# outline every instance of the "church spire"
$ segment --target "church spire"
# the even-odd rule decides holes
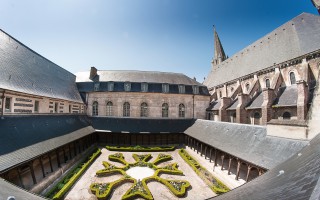
[[[215,29],[215,26],[213,26],[214,36],[214,57],[212,61],[212,64],[215,65],[219,64],[225,60],[226,60],[226,56],[221,43],[218,35]]]

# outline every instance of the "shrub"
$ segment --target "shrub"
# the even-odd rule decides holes
[[[110,151],[120,151],[137,152],[154,152],[167,151],[171,151],[175,150],[175,146],[166,146],[156,147],[138,146],[130,146],[126,147],[116,146],[106,146],[106,150],[107,149]]]
[[[86,160],[84,162],[80,163],[76,169],[70,172],[70,176],[69,173],[65,178],[65,179],[61,181],[53,188],[55,188],[54,192],[58,190],[53,197],[51,196],[54,194],[50,193],[51,192],[53,192],[53,190],[50,191],[48,195],[46,196],[50,197],[55,200],[58,199],[62,199],[62,198],[69,190],[78,179],[86,170],[92,163],[101,153],[101,150],[99,149],[94,153],[93,153],[91,157],[90,157]],[[69,179],[69,181],[64,181],[67,179]]]
[[[200,178],[204,180],[211,189],[217,194],[221,194],[229,191],[230,189],[219,180],[212,175],[208,170],[203,167],[194,159],[183,149],[179,149],[179,154],[193,170],[197,173]]]

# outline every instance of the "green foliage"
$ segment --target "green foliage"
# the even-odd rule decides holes
[[[109,163],[104,160],[103,165],[106,168],[96,172],[97,176],[101,176],[112,173],[120,173],[124,175],[122,179],[109,183],[95,183],[91,184],[90,188],[92,192],[96,195],[98,199],[108,199],[115,187],[127,182],[133,182],[133,185],[122,197],[123,200],[140,198],[149,199],[153,199],[153,197],[147,186],[147,182],[156,181],[168,187],[171,192],[178,197],[181,197],[185,195],[186,191],[190,186],[190,184],[188,181],[178,180],[168,180],[160,178],[158,174],[164,173],[166,174],[183,175],[182,171],[178,170],[178,166],[177,163],[169,164],[163,167],[157,167],[156,164],[167,161],[173,158],[169,155],[163,154],[159,154],[157,158],[154,162],[147,162],[152,158],[151,154],[140,155],[136,154],[132,154],[132,155],[136,162],[134,163],[127,163],[124,159],[123,154],[117,153],[109,156],[109,160],[122,163],[126,163],[124,167],[118,167]],[[154,175],[143,179],[138,181],[134,179],[127,175],[125,171],[134,166],[147,167],[154,169],[155,171]]]
[[[179,154],[193,170],[197,173],[199,177],[203,179],[207,184],[216,194],[220,194],[228,192],[230,189],[219,180],[212,175],[208,170],[203,167],[193,158],[183,149],[179,149]]]
[[[77,180],[85,171],[92,163],[101,153],[101,151],[99,148],[97,151],[93,153],[93,154],[78,165],[66,175],[64,179],[57,183],[55,187],[50,190],[46,195],[46,197],[54,199],[62,199],[63,197],[69,190]]]
[[[175,146],[164,146],[158,147],[140,146],[130,146],[126,147],[116,146],[106,146],[106,148],[110,151],[120,151],[137,152],[156,152],[167,151],[171,151],[175,150]]]

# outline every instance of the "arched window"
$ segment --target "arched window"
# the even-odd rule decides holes
[[[220,98],[222,98],[222,91],[219,91]]]
[[[113,116],[113,104],[110,100],[108,103],[107,101],[106,108],[106,115],[109,116]]]
[[[291,119],[291,115],[290,112],[284,112],[282,117],[283,117],[284,120],[290,120]]]
[[[162,117],[168,117],[168,115],[169,107],[167,103],[163,103],[162,106]]]
[[[179,117],[184,118],[185,116],[185,108],[184,104],[179,104]]]
[[[234,90],[233,86],[232,88],[231,86],[230,91],[233,92]]]
[[[123,105],[123,116],[126,117],[130,117],[130,104],[127,102],[126,101]]]
[[[270,80],[268,79],[265,80],[266,88],[270,88]]]
[[[291,85],[296,84],[295,72],[294,74],[294,72],[290,72],[289,77],[290,75],[290,81]]]
[[[249,92],[250,86],[250,84],[248,82],[245,86],[247,92]]]
[[[143,117],[147,117],[148,115],[148,107],[147,103],[143,102],[141,105],[141,109],[140,116]]]
[[[92,116],[97,116],[98,114],[98,102],[96,101],[94,101],[92,105]]]

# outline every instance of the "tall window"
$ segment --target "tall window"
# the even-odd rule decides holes
[[[234,90],[233,86],[232,88],[231,86],[230,91],[233,92]]]
[[[290,75],[290,81],[291,85],[296,84],[295,72],[294,74],[294,72],[290,72],[289,77]]]
[[[193,93],[195,94],[199,94],[199,87],[197,86],[193,86]]]
[[[36,100],[34,106],[34,112],[37,112],[35,113],[39,112],[39,101]]]
[[[96,101],[94,101],[92,105],[92,116],[98,116],[98,102]]]
[[[141,83],[141,91],[144,92],[148,92],[148,83]]]
[[[108,91],[113,91],[114,89],[114,83],[112,82],[108,82]]]
[[[126,91],[130,91],[131,89],[131,83],[129,82],[125,82],[124,85],[124,90]]]
[[[185,92],[185,86],[183,85],[179,85],[179,92],[180,94],[184,94]]]
[[[169,107],[167,103],[163,103],[162,106],[162,117],[168,117],[168,115]]]
[[[169,84],[162,84],[162,92],[164,93],[168,93],[169,91]]]
[[[286,120],[290,120],[291,119],[291,115],[290,112],[284,112],[283,115],[283,119]]]
[[[69,113],[71,113],[71,105],[69,105]]]
[[[179,117],[180,117],[184,118],[185,116],[185,108],[184,104],[179,104]]]
[[[143,102],[141,105],[141,109],[140,116],[143,117],[147,117],[148,115],[148,107],[147,103]]]
[[[94,91],[99,91],[100,83],[94,83]]]
[[[249,92],[250,86],[250,84],[248,82],[245,86],[247,92]]]
[[[268,79],[265,80],[266,88],[270,88],[270,80]]]
[[[53,104],[55,105],[54,108],[54,112],[57,113],[58,111],[58,103]]]
[[[106,115],[109,116],[113,116],[113,104],[110,100],[108,103],[107,101],[106,108]]]
[[[222,98],[222,91],[219,91],[220,98]]]
[[[130,117],[130,104],[127,102],[126,101],[123,105],[123,116],[126,117]]]
[[[5,103],[5,112],[11,112],[11,98],[7,97],[6,96]]]

